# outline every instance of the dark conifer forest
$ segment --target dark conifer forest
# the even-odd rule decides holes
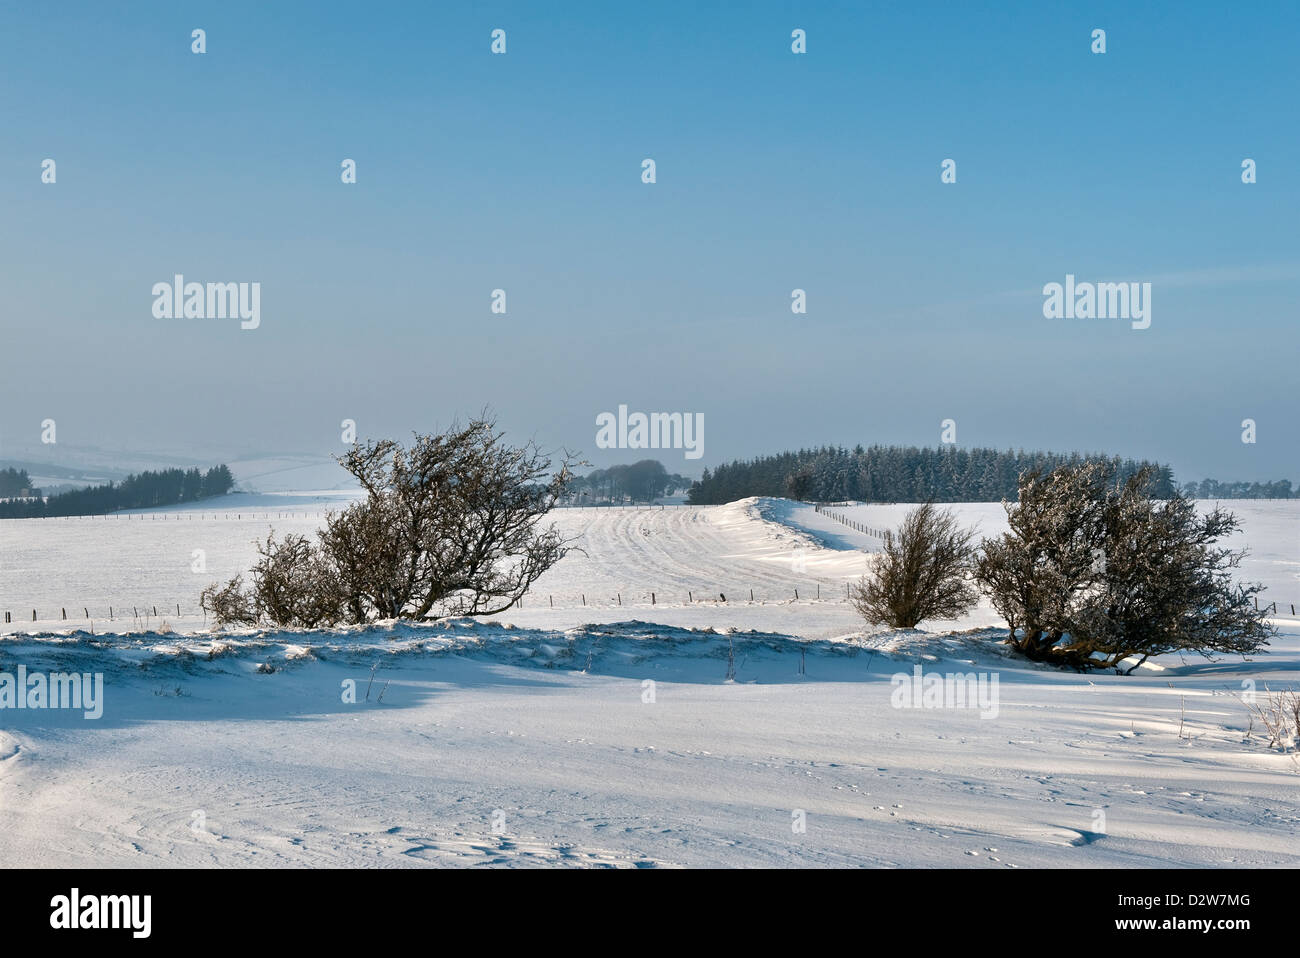
[[[222,463],[203,472],[197,468],[141,472],[116,483],[69,491],[46,497],[31,488],[25,471],[18,471],[16,478],[7,474],[15,471],[0,472],[0,489],[11,490],[6,493],[10,497],[22,495],[25,490],[30,498],[12,498],[0,502],[0,518],[31,518],[106,514],[122,510],[167,506],[224,495],[234,486],[234,479],[228,467]]]
[[[1168,466],[1104,456],[987,449],[960,449],[954,446],[928,448],[873,445],[867,448],[825,447],[737,461],[709,470],[690,488],[689,501],[693,504],[718,504],[757,495],[820,501],[856,500],[882,502],[970,502],[1016,500],[1019,474],[1036,468],[1046,471],[1088,460],[1111,460],[1121,482],[1147,464],[1158,471],[1154,496],[1168,499],[1176,490],[1172,471]]]

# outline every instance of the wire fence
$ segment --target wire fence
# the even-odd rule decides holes
[[[686,503],[640,502],[632,502],[616,503],[610,502],[594,503],[572,502],[557,502],[552,508],[562,509],[627,510],[638,510],[642,511],[655,510],[663,511],[669,508],[677,509],[682,508],[707,508],[707,506]]]
[[[679,586],[666,590],[630,590],[597,588],[590,591],[555,593],[530,592],[508,608],[522,610],[555,610],[663,607],[704,606],[739,606],[802,603],[846,603],[850,602],[851,582],[845,580],[842,594],[837,583],[814,582],[781,590],[740,586],[681,590]],[[174,614],[177,619],[208,619],[204,610],[173,602],[164,604],[55,607],[42,614],[39,608],[3,611],[3,624],[54,622],[130,622],[147,629],[152,620],[164,622]],[[1264,614],[1296,616],[1297,603],[1273,602],[1264,607]]]
[[[66,521],[70,520],[117,521],[157,521],[218,520],[257,520],[311,518],[323,519],[333,510],[319,511],[272,511],[247,510],[238,512],[226,511],[197,511],[136,513],[122,512],[104,514],[28,517],[14,517],[11,521]],[[705,508],[684,503],[556,503],[554,509],[590,509],[604,511],[640,511],[688,508]]]
[[[846,515],[838,511],[834,507],[842,504],[814,504],[815,511],[820,514],[825,515],[857,531],[883,540],[889,534],[888,530],[883,530],[871,527],[850,518]]]
[[[125,513],[13,518],[3,521],[67,521],[71,520],[146,521],[176,521],[216,519],[239,520],[313,518],[323,518],[329,513],[321,512],[316,513],[299,511],[258,513],[253,511],[239,513],[225,512],[214,512],[192,513],[188,512],[135,514]]]
[[[579,608],[722,606],[804,603],[845,603],[850,601],[851,582],[845,581],[842,595],[837,584],[815,582],[781,591],[743,586],[723,589],[613,590],[598,589],[588,592],[550,593],[529,593],[511,605],[511,609],[528,609],[571,610]],[[202,608],[186,608],[183,603],[163,604],[60,607],[45,610],[49,614],[42,616],[39,608],[3,611],[4,623],[127,621],[147,626],[153,620],[164,621],[175,613],[177,619],[208,619]],[[1297,604],[1272,602],[1262,610],[1267,614],[1296,616]]]
[[[745,584],[684,591],[675,586],[669,589],[598,589],[564,593],[528,593],[509,608],[569,609],[595,607],[752,604],[800,602],[848,602],[851,585],[845,581],[843,597],[833,584],[812,581],[802,588],[791,585],[788,591],[776,592],[770,586],[757,589]],[[42,618],[39,608],[23,608],[19,611],[4,610],[4,623],[64,621],[130,621],[147,623],[152,619],[165,620],[174,608],[177,619],[207,617],[201,608],[190,610],[177,602],[141,605],[91,605],[84,603],[47,610],[50,614]],[[121,521],[180,521],[209,518],[236,521],[305,518],[323,518],[327,513],[251,511],[247,512],[191,512],[49,517],[55,519],[80,519]],[[893,533],[853,520],[839,510],[853,503],[813,503],[816,512],[829,517],[854,530],[882,540]],[[641,510],[691,507],[684,503],[560,505],[558,509]],[[1273,602],[1263,610],[1279,616],[1287,609],[1296,617],[1296,603]],[[79,608],[83,616],[74,615]]]
[[[554,609],[644,607],[696,605],[742,605],[802,602],[844,602],[848,600],[850,585],[846,582],[842,596],[835,584],[811,581],[806,584],[779,591],[770,587],[728,586],[699,589],[604,589],[557,593],[530,592],[511,605],[510,609]],[[78,605],[74,607],[61,606],[41,611],[39,607],[3,611],[4,623],[67,621],[72,622],[164,620],[174,614],[177,619],[207,618],[205,610],[187,607],[184,603],[171,602],[162,604],[132,605]]]
[[[180,603],[162,604],[160,614],[158,605],[134,606],[95,606],[96,611],[103,614],[92,615],[91,606],[59,607],[55,610],[46,610],[51,614],[41,618],[37,608],[32,608],[30,620],[26,618],[26,609],[16,614],[11,610],[4,611],[4,624],[26,621],[36,622],[65,621],[137,621],[146,622],[152,618],[163,619],[172,614],[170,609],[175,608],[177,618],[189,617],[189,613],[182,615]],[[206,620],[206,614],[200,609],[192,612],[192,617],[202,616]],[[80,618],[75,613],[79,608],[83,614]],[[69,616],[69,608],[73,612]]]

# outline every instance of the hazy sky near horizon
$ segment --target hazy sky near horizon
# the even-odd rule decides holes
[[[596,449],[596,415],[619,409],[704,414],[703,458],[653,452],[688,475],[723,460],[824,443],[938,444],[942,419],[956,420],[958,445],[1102,451],[1172,463],[1179,479],[1300,479],[1296,386],[1300,364],[1300,135],[1296,107],[1300,11],[1295,3],[1042,4],[142,3],[74,3],[0,8],[0,459],[41,456],[41,421],[56,420],[59,459],[78,449],[189,450],[198,458],[341,450],[340,421],[353,418],[362,437],[409,435],[491,407],[512,436],[579,450],[599,466],[645,458],[647,451]],[[180,273],[189,281],[261,283],[261,326],[245,331],[235,319],[155,319],[152,288]],[[1083,281],[1151,282],[1151,328],[1116,319],[1045,319],[1042,287],[1072,274]],[[490,53],[492,29],[506,30],[507,53]],[[1256,160],[1258,183],[1241,183],[1242,159]],[[940,183],[942,160],[956,160],[957,183]],[[807,31],[807,54],[791,53],[793,29]],[[1091,53],[1092,29],[1106,29],[1107,52]],[[806,290],[807,314],[791,313],[793,289]],[[192,29],[205,29],[207,53],[191,53]],[[57,161],[57,183],[41,183],[43,159]],[[357,183],[339,181],[345,158],[356,160]],[[657,183],[642,183],[642,159],[655,159]],[[505,315],[489,311],[496,288],[508,295]],[[1257,422],[1257,443],[1240,441],[1245,418]]]

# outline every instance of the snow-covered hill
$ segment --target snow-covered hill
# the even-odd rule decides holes
[[[652,867],[711,865],[885,865],[983,867],[1202,865],[1300,865],[1300,764],[1263,744],[1240,694],[1300,685],[1300,623],[1279,617],[1285,634],[1267,655],[1217,661],[1165,656],[1127,677],[1062,673],[1009,658],[987,609],[960,623],[924,623],[924,631],[865,633],[843,597],[843,585],[864,569],[873,540],[810,508],[778,500],[751,500],[722,507],[651,510],[563,510],[556,521],[585,539],[586,555],[571,555],[545,577],[523,607],[489,621],[383,625],[324,633],[249,630],[227,633],[175,632],[90,633],[79,623],[13,623],[0,644],[0,673],[98,672],[103,675],[103,716],[93,720],[74,710],[4,710],[0,747],[0,865],[554,865]],[[207,543],[210,579],[250,559],[249,539],[270,524],[314,526],[313,503],[279,503],[254,519],[184,517],[3,523],[3,583],[59,581],[107,591],[116,582],[194,583],[189,550]],[[912,707],[908,692],[917,668],[924,679],[969,676],[995,691],[994,707]],[[1263,512],[1246,530],[1265,562],[1286,568],[1285,552],[1269,557],[1270,537],[1283,544],[1291,515]],[[148,563],[159,555],[186,565],[181,575]],[[26,576],[7,561],[17,546]]]

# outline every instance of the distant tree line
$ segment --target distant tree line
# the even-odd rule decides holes
[[[820,501],[857,500],[879,502],[992,502],[1016,499],[1020,475],[1030,471],[1049,472],[1065,466],[1077,466],[1085,462],[1106,462],[1121,483],[1145,467],[1151,467],[1150,493],[1156,498],[1169,499],[1178,491],[1169,466],[1105,456],[1005,450],[987,448],[961,449],[951,445],[932,448],[860,445],[851,450],[839,446],[807,449],[721,465],[690,486],[688,501],[693,504],[719,504],[753,496],[785,497]]]
[[[1249,482],[1222,482],[1212,479],[1206,479],[1199,482],[1189,482],[1183,485],[1182,490],[1183,495],[1189,498],[1210,499],[1283,499],[1300,497],[1300,489],[1293,490],[1291,481],[1284,479],[1269,483]]]
[[[683,476],[669,473],[662,463],[653,459],[647,459],[628,465],[617,465],[604,469],[597,469],[585,476],[573,478],[565,494],[565,501],[570,504],[598,501],[629,501],[645,502],[689,488],[692,480]]]
[[[30,477],[25,469],[8,468],[0,471],[0,498],[5,498],[23,496],[38,496],[41,491],[32,487]]]
[[[121,510],[172,505],[224,495],[234,486],[234,479],[228,467],[223,464],[203,472],[197,468],[148,471],[129,476],[120,482],[70,491],[47,497],[0,502],[0,518],[31,518],[106,514]]]

